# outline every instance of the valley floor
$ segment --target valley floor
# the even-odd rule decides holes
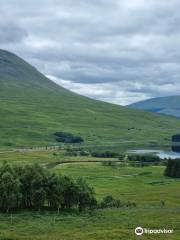
[[[110,209],[96,210],[90,213],[87,212],[79,213],[75,211],[61,212],[60,213],[41,211],[43,212],[22,212],[10,214],[0,214],[0,240],[85,240],[126,240],[124,239],[132,240],[137,239],[180,240],[180,180],[168,178],[163,176],[164,166],[134,167],[123,167],[119,164],[112,166],[104,166],[100,163],[96,163],[86,164],[82,163],[76,164],[71,163],[62,165],[53,163],[70,159],[75,161],[82,160],[82,157],[63,157],[59,151],[55,157],[52,152],[44,153],[11,153],[1,154],[1,160],[7,160],[16,163],[30,163],[37,162],[46,166],[50,161],[52,164],[51,169],[56,172],[76,178],[80,176],[84,177],[89,184],[94,187],[98,200],[100,200],[105,196],[110,195],[125,202],[128,201],[135,202],[138,206],[133,208],[127,207]],[[151,229],[174,229],[174,234],[158,234],[145,234],[139,238],[134,233],[134,229],[138,226]],[[83,160],[92,161],[92,157],[83,157]]]

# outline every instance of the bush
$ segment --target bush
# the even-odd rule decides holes
[[[112,195],[107,195],[109,196],[104,197],[102,201],[101,203],[100,201],[99,207],[102,208],[120,208],[124,206],[129,207],[136,207],[136,203],[135,202],[131,202],[129,201],[126,203],[121,202],[119,199],[116,199],[111,196]]]
[[[129,200],[126,204],[126,207],[136,207],[136,203],[135,202],[131,202]]]
[[[123,206],[123,205],[119,199],[115,199],[110,195],[108,196],[107,196],[104,198],[103,199],[101,203],[100,204],[100,208],[119,208]]]

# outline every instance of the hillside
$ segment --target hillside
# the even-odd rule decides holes
[[[0,140],[0,148],[37,145],[46,145],[57,144],[54,137],[54,133],[58,131],[64,131],[80,135],[84,138],[86,143],[96,145],[111,146],[124,144],[128,147],[138,145],[161,145],[167,144],[172,134],[177,133],[180,128],[180,121],[174,118],[132,109],[90,99],[71,92],[57,85],[48,79],[34,68],[17,56],[4,50],[0,50],[0,131],[1,135]]]
[[[144,101],[142,101],[129,105],[129,107],[136,109],[142,109],[146,111],[155,112],[163,114],[170,115],[178,117],[180,117],[180,96],[171,96],[167,97],[163,97],[155,98]]]

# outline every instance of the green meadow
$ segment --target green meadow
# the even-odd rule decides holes
[[[130,207],[124,205],[120,208],[97,209],[93,211],[86,211],[79,213],[77,209],[63,210],[59,212],[43,210],[39,211],[23,211],[0,214],[0,240],[114,240],[155,239],[180,240],[180,193],[179,189],[180,180],[164,177],[164,166],[135,167],[123,166],[117,158],[98,158],[87,156],[64,156],[64,144],[57,142],[54,133],[63,131],[83,138],[84,142],[81,147],[98,150],[113,150],[123,154],[127,149],[148,148],[158,149],[171,148],[171,136],[178,133],[180,128],[180,121],[176,118],[132,109],[87,98],[71,92],[55,84],[23,60],[15,55],[6,51],[0,50],[0,165],[5,161],[11,164],[20,165],[33,164],[37,163],[53,172],[69,176],[73,178],[83,177],[94,189],[99,203],[106,195],[110,195],[126,204],[128,201],[136,203],[136,206]],[[138,226],[154,229],[159,228],[173,229],[174,233],[170,235],[144,235],[138,239],[133,230]],[[104,166],[102,162],[106,160],[114,161],[113,166]],[[60,146],[59,150],[51,149],[50,146]],[[36,149],[39,145],[45,149]],[[33,149],[27,150],[23,149],[26,147]],[[45,150],[46,146],[50,148]],[[73,148],[76,146],[68,146]]]
[[[71,92],[57,85],[51,81],[33,67],[14,54],[6,51],[0,50],[0,131],[1,135],[0,140],[0,148],[2,150],[25,146],[38,146],[55,145],[57,144],[54,133],[60,131],[71,133],[83,137],[86,145],[96,146],[126,148],[145,146],[162,148],[170,146],[171,136],[179,131],[180,127],[180,122],[177,118],[136,110],[121,106],[91,99]]]
[[[91,240],[97,240],[102,239],[107,240],[130,239],[128,240],[139,239],[134,233],[134,229],[138,226],[145,228],[154,229],[160,228],[173,229],[175,233],[167,235],[160,234],[152,235],[144,234],[140,239],[172,239],[178,240],[180,233],[180,210],[179,205],[180,193],[179,188],[180,184],[180,180],[164,177],[163,174],[165,167],[161,166],[135,167],[123,166],[118,162],[113,166],[103,166],[102,162],[96,163],[91,161],[95,158],[89,157],[71,157],[63,156],[63,151],[56,151],[56,157],[53,151],[40,151],[42,152],[10,153],[5,153],[0,155],[1,161],[5,160],[15,164],[31,164],[37,162],[45,166],[50,162],[64,162],[69,160],[76,161],[73,163],[56,164],[50,169],[57,173],[70,176],[75,179],[81,176],[94,188],[98,201],[101,201],[103,197],[110,195],[121,200],[123,202],[131,201],[136,203],[137,207],[127,207],[107,209],[98,209],[91,212],[86,211],[78,214],[77,210],[61,211],[59,214],[55,212],[45,211],[38,212],[28,211],[19,212],[11,214],[0,214],[0,239],[5,240],[44,240],[42,239],[65,240],[82,240],[86,239]],[[103,162],[104,158],[98,160]],[[115,158],[110,161],[117,161]]]

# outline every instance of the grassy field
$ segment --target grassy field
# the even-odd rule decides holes
[[[0,50],[0,130],[1,134],[0,143],[0,148],[3,149],[24,146],[52,145],[57,144],[53,134],[58,131],[65,131],[82,136],[85,140],[85,144],[91,144],[95,146],[125,146],[123,147],[149,146],[153,147],[158,146],[166,146],[170,144],[171,136],[179,131],[180,127],[180,121],[174,118],[132,109],[116,105],[90,99],[71,92],[55,84],[40,73],[34,68],[16,56],[8,52]]]
[[[180,212],[175,209],[146,209],[139,208],[135,209],[122,209],[118,210],[114,209],[100,210],[92,214],[85,213],[79,214],[71,212],[72,213],[60,213],[59,215],[51,213],[30,213],[26,212],[13,215],[12,224],[9,215],[4,216],[0,216],[1,225],[0,223],[0,240],[74,240],[85,240],[83,239],[92,240],[121,240],[148,239],[155,240],[153,239],[164,240],[164,239],[171,240],[179,240],[180,232],[179,228],[180,216]],[[174,229],[174,234],[166,235],[151,235],[145,234],[140,238],[135,236],[134,229],[139,226],[156,229],[157,227],[164,229],[165,227],[169,229]]]
[[[72,176],[74,178],[81,176],[85,178],[90,185],[94,187],[98,201],[109,194],[116,198],[120,199],[124,202],[130,201],[136,202],[137,207],[131,208],[125,207],[117,209],[112,209],[96,210],[90,213],[87,212],[79,214],[78,212],[74,211],[56,213],[50,212],[24,212],[14,213],[11,218],[10,214],[0,214],[0,240],[51,240],[85,240],[83,239],[92,240],[110,240],[122,240],[126,239],[131,240],[140,238],[135,236],[134,231],[135,227],[140,226],[147,228],[155,229],[159,228],[174,229],[174,234],[166,235],[160,234],[152,235],[144,234],[140,239],[158,239],[179,240],[180,232],[180,193],[179,188],[180,184],[180,180],[168,178],[163,176],[164,166],[153,166],[137,168],[133,167],[123,167],[117,163],[116,166],[104,166],[100,163],[88,163],[93,158],[88,157],[83,157],[87,164],[83,163],[57,165],[51,170],[61,174]],[[39,163],[44,164],[48,163],[53,157],[63,160],[68,160],[81,161],[82,157],[64,157],[61,151],[55,157],[52,152],[32,152],[30,153],[16,153],[17,155],[11,153],[1,154],[1,159],[12,160],[14,155],[14,162],[19,163],[20,160],[24,164],[28,162],[31,163],[36,162],[39,158]],[[162,199],[165,203],[164,207],[161,203]],[[101,161],[105,159],[98,159]]]
[[[84,161],[86,162],[91,161],[116,160],[117,162],[117,158],[97,158],[89,156],[84,157],[82,156],[76,156],[78,157],[72,156],[65,156],[64,154],[64,150],[56,151],[58,150],[54,150],[50,151],[28,151],[2,152],[0,154],[0,165],[3,161],[7,161],[8,163],[15,164],[19,164],[24,165],[29,164],[33,164],[37,163],[45,166],[53,164],[52,165],[52,166],[56,165],[58,163],[72,161],[77,162]]]
[[[164,239],[179,240],[180,232],[180,209],[179,205],[180,193],[179,189],[180,181],[162,176],[165,168],[161,166],[137,168],[127,166],[123,167],[118,163],[113,167],[103,166],[102,161],[107,159],[87,157],[72,157],[64,156],[63,151],[49,150],[48,151],[33,149],[29,151],[21,150],[25,146],[48,146],[57,144],[53,133],[60,131],[65,131],[83,137],[85,141],[85,146],[107,149],[115,149],[120,152],[126,149],[141,147],[162,148],[170,146],[171,135],[178,133],[180,128],[180,121],[175,118],[136,110],[90,99],[73,93],[53,83],[34,68],[16,56],[8,52],[0,50],[0,141],[0,165],[4,160],[19,165],[38,163],[58,173],[65,174],[76,178],[81,176],[85,178],[90,185],[94,187],[98,201],[101,201],[104,196],[110,195],[124,202],[136,202],[137,206],[133,208],[125,207],[117,209],[107,209],[81,213],[74,210],[57,213],[53,212],[22,212],[10,214],[0,214],[0,240],[102,240],[130,240],[137,239],[134,233],[134,228],[138,226],[150,228],[161,228],[174,229],[174,235],[143,235],[141,239]],[[14,151],[17,147],[22,151]],[[75,163],[66,163],[73,160]],[[116,159],[109,159],[116,162]],[[161,205],[164,200],[164,206]],[[96,163],[92,161],[100,161]]]

